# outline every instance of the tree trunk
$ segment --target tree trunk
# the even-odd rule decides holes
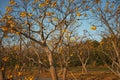
[[[55,69],[54,66],[50,66],[50,71],[52,80],[58,80],[57,74]]]
[[[0,70],[0,80],[3,80],[3,77],[2,70]]]
[[[48,59],[50,67],[50,71],[52,80],[58,80],[57,73],[54,65],[52,52],[51,52],[47,46],[44,47],[44,48],[47,54]]]
[[[0,80],[3,80],[3,74],[1,69],[2,67],[0,65]],[[2,37],[0,40],[0,53],[2,53],[1,50],[2,52]],[[1,62],[0,62],[1,65],[3,63]],[[1,54],[0,55],[1,57]]]
[[[43,46],[47,55],[48,61],[49,61],[50,69],[49,69],[51,76],[52,80],[58,80],[57,72],[56,71],[53,59],[53,57],[52,53],[49,48],[45,45],[46,46]]]
[[[67,70],[67,68],[65,66],[63,69],[63,80],[66,80]]]
[[[63,65],[61,64],[60,66],[60,70],[58,76],[63,74]]]
[[[53,62],[53,58],[52,53],[49,53],[48,55],[48,59],[50,67],[50,71],[52,79],[53,80],[58,80],[57,73]]]
[[[82,71],[83,75],[85,73],[87,73],[86,65],[84,64],[82,64]]]

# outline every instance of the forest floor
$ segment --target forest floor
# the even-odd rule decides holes
[[[92,68],[89,67],[88,69],[88,73],[84,74],[81,73],[81,68],[79,67],[71,67],[69,71],[67,73],[67,80],[116,80],[120,80],[120,79],[118,79],[118,77],[114,75],[111,71],[107,70],[109,69],[105,67],[98,67],[94,68],[90,67]],[[51,77],[49,72],[43,72],[45,73],[41,73],[39,76],[39,77],[43,77],[44,79],[42,80],[51,80],[50,77]],[[63,76],[59,74],[59,78],[60,78]],[[62,80],[61,78],[60,80]]]
[[[120,80],[120,79],[118,79],[118,77],[113,74],[109,72],[98,72],[94,71],[96,72],[89,72],[86,74],[81,74],[77,72],[68,72],[67,79],[67,80]],[[44,80],[52,80],[48,78],[50,78],[50,73],[42,73],[41,76],[42,78],[43,76]],[[61,78],[60,80],[62,80]],[[59,77],[60,77],[60,76],[59,75]]]
[[[118,77],[114,75],[111,71],[108,70],[108,68],[101,66],[103,67],[90,67],[86,68],[88,69],[88,72],[86,74],[82,74],[81,71],[81,67],[77,66],[79,67],[70,67],[67,73],[67,80],[116,80],[120,80],[120,79],[118,79]],[[35,79],[32,80],[51,80],[51,76],[49,71],[41,72],[41,74],[37,68],[33,68],[28,70],[26,68],[25,72],[24,70],[22,76],[26,77],[33,76],[34,76]],[[59,74],[58,72],[59,79],[60,80],[62,80],[62,74]],[[12,75],[14,75],[18,74],[14,72],[11,73],[15,73]],[[59,72],[61,71],[57,71]]]

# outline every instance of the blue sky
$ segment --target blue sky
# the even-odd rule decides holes
[[[0,11],[5,12],[5,5],[6,7],[9,3],[9,0],[0,0],[1,4],[0,5]]]
[[[99,37],[100,31],[101,30],[98,26],[97,30],[94,31],[89,28],[93,25],[87,22],[90,22],[86,20],[87,21],[83,21],[82,24],[82,25],[78,30],[79,35],[82,36],[83,34],[83,30],[87,30],[90,34],[91,36],[92,34],[92,38],[95,40],[100,41],[101,39],[100,35]],[[5,6],[9,5],[9,0],[0,0],[0,2],[2,2],[0,6],[0,11],[5,12]]]

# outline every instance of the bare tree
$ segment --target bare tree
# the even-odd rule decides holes
[[[119,21],[120,17],[120,1],[118,0],[111,0],[107,1],[99,0],[95,0],[100,2],[95,3],[95,5],[92,10],[91,9],[94,19],[96,19],[97,22],[99,22],[99,24],[96,24],[97,26],[102,28],[106,30],[102,32],[102,37],[105,38],[103,37],[107,38],[107,42],[110,42],[106,45],[109,45],[109,48],[111,48],[109,52],[103,51],[103,53],[104,53],[110,58],[112,65],[113,66],[109,65],[108,64],[108,68],[114,73],[118,76],[120,77],[120,48],[119,46],[120,42],[119,37],[120,39],[120,19]],[[106,3],[105,5],[103,4]]]
[[[73,34],[74,32],[72,31],[76,29],[72,29],[71,31],[67,30],[65,32],[64,38],[61,43],[61,44],[58,49],[58,54],[59,58],[58,56],[59,60],[59,64],[61,69],[60,75],[62,72],[62,79],[65,80],[67,79],[67,75],[69,67],[69,63],[71,58],[74,54],[73,53],[73,49],[72,49],[74,45],[74,43],[72,39],[73,39]]]
[[[89,57],[90,53],[91,41],[87,39],[86,40],[82,39],[80,40],[78,41],[80,42],[76,42],[76,47],[75,45],[76,51],[76,53],[82,66],[82,71],[83,75],[85,73],[87,73],[87,69],[86,66],[87,68],[87,63],[89,59],[90,55]]]
[[[85,14],[85,15],[87,14],[83,11],[87,11],[90,7],[91,1],[87,1],[81,0],[77,1],[71,0],[58,0],[54,1],[48,0],[27,0],[21,0],[17,2],[13,1],[15,0],[10,0],[10,5],[6,7],[6,11],[5,15],[2,18],[2,25],[1,27],[2,31],[8,35],[9,34],[16,34],[24,36],[27,38],[26,41],[32,40],[33,41],[40,45],[45,51],[48,58],[52,80],[57,80],[57,73],[54,65],[53,56],[54,51],[57,47],[63,38],[64,32],[61,35],[61,30],[65,30],[70,27],[68,26],[74,25],[77,20],[80,17]],[[51,46],[46,42],[50,40],[54,35],[56,40]],[[52,46],[52,49],[51,47]]]

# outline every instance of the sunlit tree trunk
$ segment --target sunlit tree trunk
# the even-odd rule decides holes
[[[67,68],[65,66],[63,69],[63,80],[66,80],[67,70]]]
[[[50,67],[50,71],[52,80],[58,80],[58,78],[56,70],[54,64],[52,52],[46,47],[45,48],[47,55]]]
[[[66,80],[67,76],[66,78],[67,74],[67,70],[68,66],[67,63],[66,63],[63,69],[63,76],[62,74],[63,80]]]
[[[50,67],[50,71],[52,79],[53,80],[58,80],[57,75],[57,73],[55,67],[53,63],[53,57],[51,53],[49,53],[48,58],[49,63]]]
[[[87,72],[86,65],[82,59],[80,55],[78,55],[80,61],[82,65],[82,74],[88,73]]]
[[[86,64],[82,64],[82,74],[87,73]]]

